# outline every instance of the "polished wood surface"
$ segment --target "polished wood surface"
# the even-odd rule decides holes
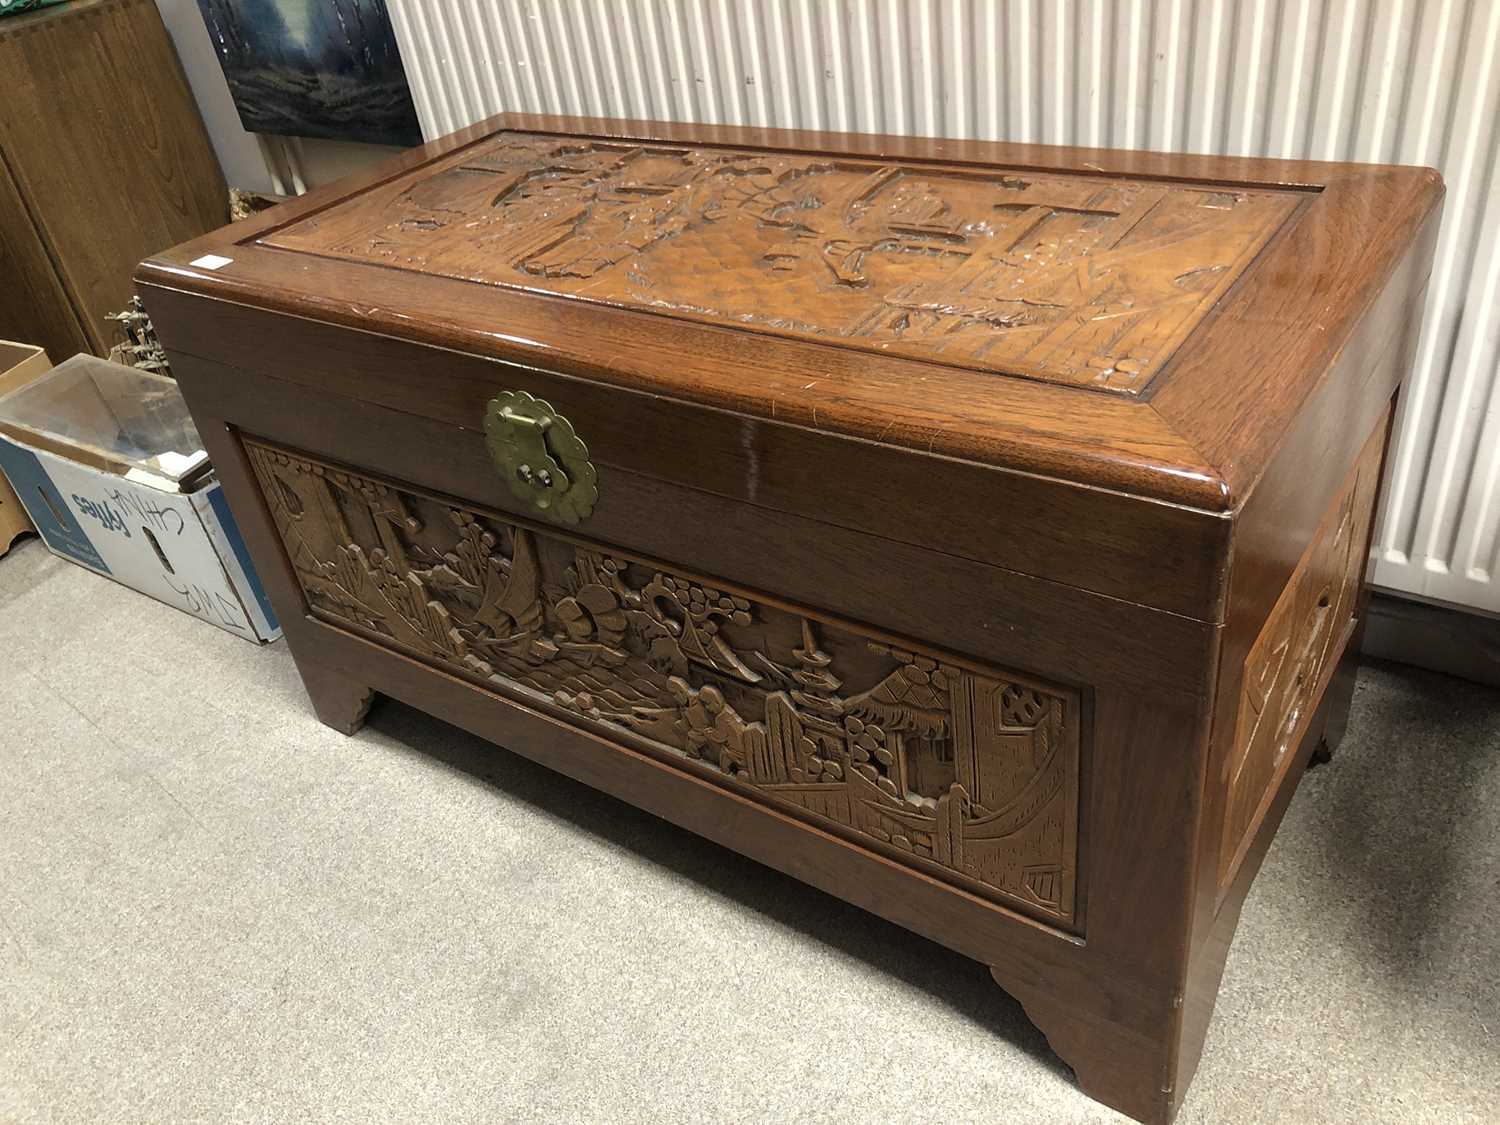
[[[372,692],[401,698],[980,959],[1021,1002],[1090,1094],[1146,1122],[1170,1121],[1196,1068],[1240,906],[1310,753],[1342,729],[1372,516],[1394,398],[1411,360],[1436,233],[1442,186],[1431,171],[510,116],[418,150],[377,171],[163,255],[141,267],[143,291],[322,719],[354,729]],[[842,303],[917,293],[941,228],[1007,191],[1006,177],[1048,184],[1047,222],[1072,183],[1128,194],[1292,201],[1213,299],[1181,297],[1161,324],[1159,355],[1128,388],[1074,379],[1100,305],[1076,304],[1054,373],[1028,366],[1027,325],[992,324],[992,347],[966,334],[903,354],[843,335]],[[704,281],[713,311],[629,307],[646,289],[617,263],[654,269],[720,212],[695,210],[700,180],[767,148],[795,183],[840,168],[844,227],[860,227],[851,198],[882,200],[878,222],[928,249],[865,249],[813,221],[789,233],[775,207],[755,223],[755,237],[800,245],[788,259],[755,240],[750,279]],[[502,478],[485,439],[491,403],[522,392],[553,404],[586,447],[598,493],[577,525],[557,521]],[[1124,213],[1079,218],[1063,206],[1075,299],[1106,272],[1140,281],[1103,246]],[[499,134],[531,136],[563,168],[552,180],[521,170],[468,170]],[[788,268],[831,288],[791,331],[756,287]],[[422,251],[461,238],[431,207],[482,182],[472,246],[450,254]],[[483,244],[495,200],[529,208],[537,238]],[[610,250],[589,257],[560,232],[625,212]],[[996,811],[1036,809],[1009,837],[984,843],[973,829]],[[663,149],[698,169],[684,186],[638,172]],[[206,251],[234,259],[214,272],[189,264]],[[545,184],[588,195],[570,212]],[[598,184],[581,183],[577,160],[603,172]],[[689,208],[675,225],[663,199]]]
[[[1127,394],[1139,393],[1297,207],[1301,193],[994,171],[933,163],[838,160],[757,150],[622,143],[504,131],[490,140],[269,234],[266,245],[518,289],[535,289],[684,318]]]
[[[5,301],[0,303],[0,337],[38,343],[59,361],[81,351],[105,356],[116,336],[108,315],[126,307],[132,295],[132,272],[142,257],[219,227],[228,219],[224,179],[154,0],[80,0],[0,21],[0,74],[4,75],[4,113],[0,115],[0,266],[9,282]]]
[[[652,512],[641,506],[639,480],[682,482],[695,492],[733,500],[737,520],[806,519],[921,549],[937,544],[950,556],[1190,617],[1217,614],[1227,579],[1224,551],[1232,521],[1218,514],[961,460],[935,459],[920,452],[742,414],[702,409],[680,400],[601,384],[579,377],[434,347],[220,300],[208,318],[195,295],[152,286],[147,293],[154,322],[172,338],[172,351],[215,364],[224,381],[239,387],[251,379],[267,395],[295,392],[303,402],[337,402],[317,427],[300,414],[274,425],[302,430],[301,447],[338,457],[339,450],[318,444],[335,434],[379,428],[386,436],[371,455],[399,457],[406,446],[446,434],[428,472],[446,469],[446,454],[463,454],[468,468],[454,473],[471,492],[478,474],[491,471],[479,423],[498,388],[525,390],[560,407],[584,436],[604,484],[588,524],[618,543],[647,532]],[[684,474],[683,442],[688,438],[713,456],[695,456]],[[526,514],[501,486],[490,504]],[[363,416],[359,426],[344,425],[352,408]],[[244,394],[246,408],[256,411],[255,395]]]
[[[1323,518],[1256,639],[1244,663],[1232,749],[1223,771],[1226,799],[1222,842],[1219,851],[1219,880],[1221,891],[1229,884],[1284,773],[1289,768],[1317,702],[1315,692],[1354,623],[1366,567],[1367,531],[1373,522],[1373,507],[1385,445],[1386,426],[1382,424],[1372,433],[1340,492]]]
[[[490,687],[700,763],[768,801],[854,835],[863,844],[1064,925],[1073,922],[1077,840],[1079,703],[1076,693],[894,641],[753,594],[412,492],[396,484],[247,439],[246,451],[312,613]]]
[[[0,162],[0,276],[7,279],[12,293],[0,305],[0,338],[35,340],[52,354],[64,357],[92,350],[90,339],[53,265],[26,201],[8,166]]]
[[[1430,169],[1243,159],[657,123],[504,115],[418,149],[361,177],[330,186],[145,263],[141,281],[552,370],[734,413],[1223,512],[1244,501],[1275,453],[1273,435],[1287,426],[1339,345],[1356,330],[1394,265],[1442,199],[1441,179]],[[945,368],[941,401],[929,391],[932,363],[578,301],[560,318],[557,297],[276,249],[259,243],[273,232],[466,147],[477,146],[499,129],[607,140],[643,140],[940,162],[997,169],[1306,190],[1306,207],[1269,242],[1242,283],[1178,349],[1148,395],[1083,394],[1076,388],[958,368]],[[231,257],[234,264],[212,272],[189,264],[206,252]],[[1214,457],[1197,447],[1212,440]]]
[[[1048,667],[1057,683],[1118,687],[1192,706],[1202,695],[1197,679],[1220,630],[1187,616],[1159,613],[1136,604],[860,531],[734,501],[689,486],[636,473],[609,471],[598,509],[581,528],[589,537],[643,557],[674,561],[689,559],[693,570],[872,626],[897,637],[936,637],[949,650],[998,667]],[[184,386],[200,380],[214,380],[215,400],[245,433],[275,434],[282,443],[321,459],[357,466],[378,466],[381,475],[474,503],[522,523],[535,519],[518,505],[489,458],[481,432],[461,430],[375,405],[287,385],[241,366],[217,365],[188,356],[195,375]],[[1116,639],[1108,646],[1079,645],[1070,630],[1052,627],[1056,619],[1079,616]]]

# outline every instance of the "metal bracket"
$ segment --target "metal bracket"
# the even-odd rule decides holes
[[[547,403],[524,391],[506,391],[492,399],[487,407],[484,423],[490,454],[514,494],[532,507],[566,523],[577,523],[591,513],[597,498],[597,472],[588,457],[587,449],[570,422]]]

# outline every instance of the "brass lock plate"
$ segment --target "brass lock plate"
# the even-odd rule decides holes
[[[591,514],[597,499],[597,475],[585,445],[567,419],[553,409],[550,404],[524,391],[505,391],[489,401],[484,422],[490,455],[514,494],[536,510],[567,523],[577,523]]]

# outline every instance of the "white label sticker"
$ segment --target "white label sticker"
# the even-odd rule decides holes
[[[212,270],[217,270],[231,263],[234,259],[213,254],[209,254],[200,257],[190,262],[191,266]]]
[[[180,477],[208,457],[206,451],[199,449],[190,454],[184,454],[174,451],[166,451],[150,459],[149,463],[153,463],[159,467],[168,474]]]

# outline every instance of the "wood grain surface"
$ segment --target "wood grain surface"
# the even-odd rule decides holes
[[[695,406],[680,399],[605,384],[228,302],[216,302],[207,316],[198,297],[152,286],[145,291],[154,320],[175,355],[190,355],[213,371],[257,415],[256,402],[295,388],[304,410],[272,427],[303,430],[302,448],[318,449],[320,436],[375,433],[386,457],[408,447],[427,449],[427,473],[444,472],[449,493],[472,493],[480,474],[492,474],[481,431],[487,403],[500,389],[528,391],[561,409],[585,438],[603,489],[588,525],[620,544],[648,531],[636,481],[650,477],[664,491],[687,489],[740,504],[742,521],[758,510],[831,526],[826,536],[849,530],[990,565],[1192,618],[1215,620],[1221,609],[1227,574],[1226,549],[1231,521],[1224,515],[962,460],[943,458],[803,426]],[[504,488],[486,502],[525,515]],[[311,425],[308,409],[327,403],[320,425]]]
[[[105,355],[116,334],[107,316],[126,307],[133,292],[132,273],[140,259],[225,224],[228,201],[223,177],[154,0],[85,0],[0,21],[0,71],[5,77],[5,112],[0,115],[0,153],[33,230],[30,241],[20,238],[12,252],[27,256],[31,275],[40,275],[44,257],[54,278],[9,292],[3,322],[15,338],[44,345],[56,361],[83,350]],[[8,245],[20,224],[1,197],[0,216]]]
[[[1390,408],[1415,348],[1443,190],[1432,171],[510,115],[421,148],[377,170],[152,259],[138,273],[150,308],[322,719],[354,730],[373,692],[398,697],[980,959],[1022,1004],[1091,1095],[1147,1123],[1170,1122],[1196,1069],[1240,907],[1310,754],[1342,731]],[[594,469],[586,519],[562,526],[502,479],[485,440],[489,402],[506,393],[541,398],[566,417]],[[1037,808],[1000,841],[973,834],[993,813]],[[191,264],[206,251],[232,259],[217,271]]]
[[[6,278],[10,291],[0,305],[0,339],[35,342],[51,355],[61,358],[92,350],[92,343],[54,267],[41,234],[0,150],[0,277]]]
[[[1319,525],[1250,650],[1243,669],[1233,748],[1225,763],[1223,782],[1227,789],[1222,840],[1219,853],[1220,891],[1229,885],[1279,780],[1289,767],[1318,701],[1314,694],[1354,622],[1367,562],[1365,554],[1387,431],[1381,424],[1371,435],[1349,475]]]
[[[249,458],[312,612],[463,676],[696,761],[772,803],[855,834],[861,842],[1067,926],[1073,921],[1077,839],[1079,700],[1073,692],[1008,673],[975,668],[948,655],[886,641],[865,630],[766,602],[747,591],[518,525],[254,440],[246,440]]]
[[[143,264],[141,281],[418,341],[741,414],[1215,511],[1231,511],[1244,501],[1275,453],[1274,445],[1326,368],[1359,327],[1394,265],[1442,201],[1441,179],[1430,169],[1103,151],[992,143],[513,115],[503,115]],[[476,152],[499,130],[603,142],[783,150],[877,161],[923,161],[995,175],[1023,174],[1157,181],[1238,192],[1294,190],[1304,201],[1175,351],[1144,394],[1118,395],[854,348],[585,301],[570,301],[564,318],[556,295],[278,249],[276,233],[434,164]],[[234,263],[211,273],[190,264],[206,251],[232,258]]]
[[[415,171],[269,235],[265,245],[514,288],[543,290],[597,302],[1126,394],[1139,393],[1295,208],[1299,192],[1213,189],[1159,182],[983,171],[934,163],[860,161],[752,150],[629,143],[503,132],[482,145]]]
[[[639,556],[669,561],[758,592],[879,628],[896,638],[940,638],[944,648],[981,664],[1031,669],[1046,667],[1055,681],[1149,693],[1186,708],[1202,700],[1202,667],[1211,660],[1218,629],[1207,623],[951,555],[932,546],[919,546],[739,502],[642,474],[614,472],[594,514],[580,529],[593,539]],[[217,366],[186,355],[174,358],[174,370],[196,412],[192,391],[199,382],[212,380],[215,399],[247,434],[275,434],[281,443],[346,467],[375,466],[379,474],[500,513],[512,521],[569,533],[522,510],[490,461],[481,433],[470,433],[378,406],[295,387],[234,367]],[[1073,629],[1055,627],[1057,621],[1083,621],[1113,640],[1107,645],[1079,644]],[[178,360],[193,374],[183,378]]]

